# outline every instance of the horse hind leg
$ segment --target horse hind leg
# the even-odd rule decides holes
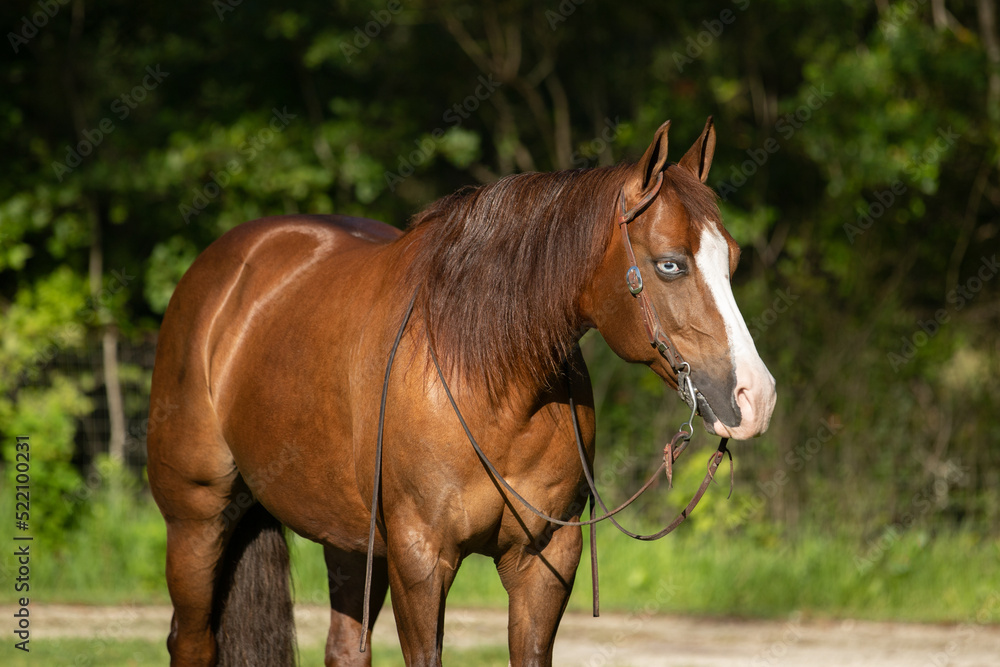
[[[192,454],[164,448],[165,434],[151,440],[149,476],[152,490],[167,524],[167,584],[175,610],[167,643],[172,665],[294,665],[294,627],[289,580],[288,555],[281,524],[259,505],[234,501],[250,497],[226,450],[207,446]],[[195,476],[192,460],[208,466]],[[213,450],[217,455],[204,455]]]
[[[167,643],[172,665],[215,665],[217,661],[217,648],[212,626],[213,598],[217,566],[223,554],[223,527],[217,518],[193,519],[179,519],[167,517],[167,547],[166,570],[168,587],[174,610]]]
[[[325,666],[371,667],[371,632],[385,599],[388,588],[387,564],[385,558],[376,558],[373,563],[370,616],[366,639],[367,649],[363,654],[359,651],[362,629],[366,559],[364,554],[348,553],[327,545],[324,552],[328,574],[331,614],[331,621],[325,655]]]
[[[193,471],[175,462],[184,459],[179,452],[170,451],[170,464],[163,455],[162,441],[151,440],[149,475],[152,491],[166,522],[167,533],[166,578],[174,612],[167,643],[173,665],[215,665],[218,661],[218,651],[213,624],[220,567],[236,525],[226,514],[236,473],[230,465],[227,473],[224,466],[212,466],[212,476],[193,476]]]

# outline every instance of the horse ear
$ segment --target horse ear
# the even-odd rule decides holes
[[[638,197],[644,195],[655,179],[657,174],[664,170],[667,164],[668,134],[670,126],[669,119],[658,128],[651,143],[636,166],[631,188],[633,197]]]
[[[702,134],[687,152],[678,164],[687,169],[702,181],[706,181],[713,158],[716,144],[716,134],[714,129],[713,118],[709,116]]]

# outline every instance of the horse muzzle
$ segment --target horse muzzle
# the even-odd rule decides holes
[[[775,380],[765,368],[761,372],[748,374],[744,380],[735,370],[723,378],[716,378],[703,374],[699,377],[692,376],[696,389],[697,407],[708,432],[723,437],[739,440],[749,439],[760,435],[767,430],[776,401]]]

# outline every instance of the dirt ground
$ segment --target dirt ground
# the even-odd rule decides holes
[[[657,615],[604,613],[598,620],[582,613],[567,613],[556,641],[555,664],[571,666],[696,667],[798,665],[814,667],[865,665],[912,667],[963,667],[1000,665],[1000,627],[975,625],[927,625],[849,621],[827,622],[802,620],[770,621],[724,620]],[[32,604],[32,641],[44,642],[46,638],[74,637],[112,640],[130,638],[160,641],[165,638],[171,614],[169,607],[94,607]],[[498,610],[448,610],[445,644],[454,648],[506,644],[506,613]],[[315,606],[296,607],[299,645],[321,643],[326,635],[328,610]],[[380,617],[373,641],[388,645],[397,643],[391,611],[387,609]],[[0,616],[10,619],[15,608],[3,605]]]

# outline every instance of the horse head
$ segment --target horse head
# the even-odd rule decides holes
[[[746,439],[765,432],[776,401],[775,382],[758,353],[732,293],[731,279],[739,261],[740,249],[722,224],[715,193],[705,185],[717,141],[710,117],[700,137],[677,164],[667,163],[669,120],[660,127],[640,161],[627,170],[615,210],[622,233],[614,233],[603,257],[580,302],[585,321],[599,330],[611,348],[626,361],[645,363],[671,386],[678,387],[678,370],[689,371],[699,411],[709,432],[736,439]]]

